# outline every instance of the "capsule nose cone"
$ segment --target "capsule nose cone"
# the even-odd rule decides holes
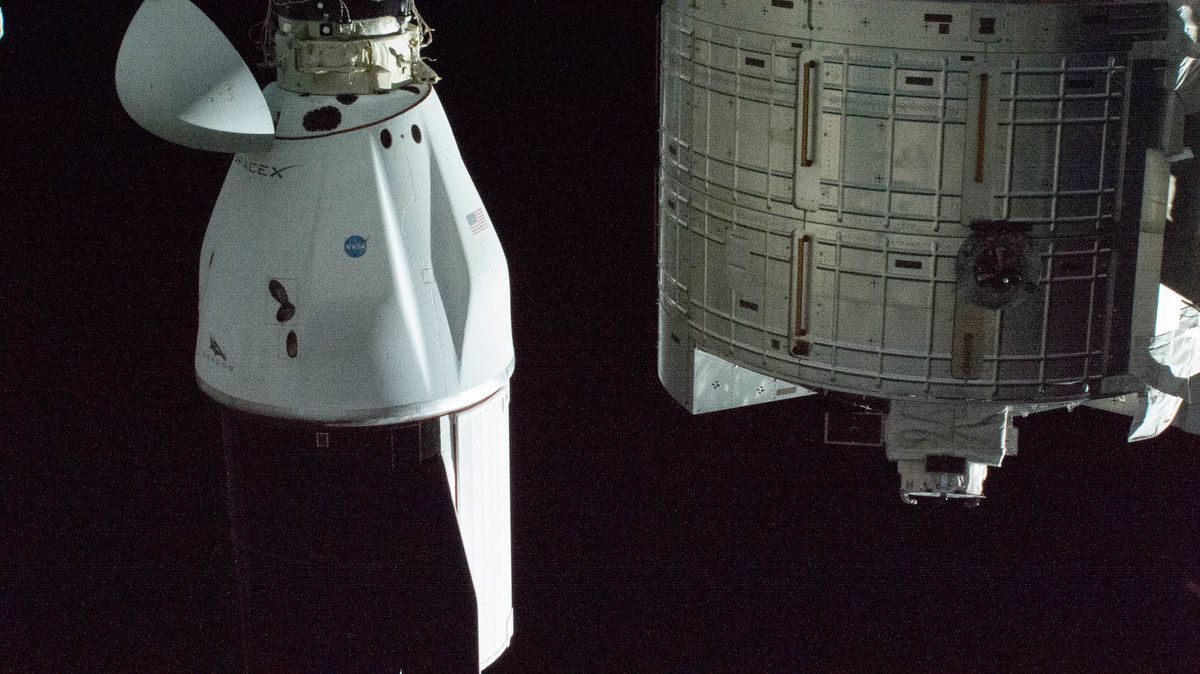
[[[270,111],[256,81],[234,47],[208,18],[188,0],[147,0],[138,11],[125,35],[117,59],[116,89],[124,109],[143,128],[171,142],[198,149],[223,152],[265,150],[273,142],[274,126]]]

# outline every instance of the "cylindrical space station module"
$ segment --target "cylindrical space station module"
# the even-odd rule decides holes
[[[398,0],[271,0],[265,52],[277,67],[278,80],[261,92],[247,67],[215,25],[187,0],[146,0],[134,19],[118,55],[117,84],[122,103],[139,125],[171,141],[200,149],[235,153],[201,249],[199,326],[194,362],[200,387],[224,409],[230,511],[236,545],[249,671],[469,671],[488,666],[506,649],[513,632],[509,495],[508,383],[514,366],[507,265],[496,233],[461,158],[433,84],[438,79],[420,57],[431,32],[412,3]]]
[[[1160,285],[1171,163],[1191,156],[1179,143],[1184,113],[1193,111],[1174,90],[1189,43],[1178,13],[1165,2],[925,2],[914,0],[717,2],[713,0],[668,0],[661,16],[661,160],[659,204],[660,378],[673,397],[694,414],[817,392],[874,400],[879,433],[847,444],[876,444],[898,465],[904,499],[925,496],[978,502],[986,472],[1017,450],[1012,416],[1087,402],[1139,416],[1133,436],[1170,425],[1190,373],[1183,366],[1166,375],[1151,347],[1187,326],[1186,302],[1160,304]],[[827,420],[827,439],[836,443],[839,430]]]

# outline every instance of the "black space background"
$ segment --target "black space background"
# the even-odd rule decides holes
[[[518,362],[513,388],[512,475],[516,636],[494,672],[1200,671],[1200,597],[1184,588],[1199,577],[1200,443],[1177,432],[1132,447],[1123,443],[1128,421],[1091,410],[1021,419],[1021,453],[988,477],[988,503],[972,511],[908,508],[896,498],[897,476],[880,452],[826,448],[818,441],[824,403],[811,399],[693,418],[677,407],[657,383],[655,365],[656,2],[449,3],[427,0],[420,5],[437,32],[431,54],[444,81],[438,86],[465,158],[507,251],[512,277]],[[9,32],[0,49],[0,671],[233,671],[237,665],[237,602],[216,410],[194,386],[192,370],[198,249],[230,157],[176,148],[141,131],[119,110],[111,81],[117,46],[137,4],[3,1]],[[264,3],[197,0],[249,60],[256,57],[247,29],[261,18]]]

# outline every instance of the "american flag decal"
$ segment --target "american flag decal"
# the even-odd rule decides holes
[[[477,235],[487,229],[491,224],[487,214],[482,207],[466,216],[467,223],[472,233]]]

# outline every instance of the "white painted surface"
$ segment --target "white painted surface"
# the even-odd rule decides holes
[[[429,84],[413,83],[383,94],[345,97],[304,95],[272,85],[261,93],[234,49],[205,16],[186,0],[146,0],[126,36],[118,64],[118,88],[127,111],[145,128],[171,141],[202,149],[237,152],[212,216],[201,253],[199,326],[195,362],[198,381],[207,394],[229,407],[276,418],[340,425],[377,425],[434,421],[477,596],[481,667],[491,663],[506,649],[513,632],[509,479],[508,381],[514,365],[507,265],[496,232],[465,167],[440,102]]]
[[[362,97],[348,106],[331,97],[305,96],[275,89],[269,95],[279,120],[280,137],[267,152],[237,155],[214,212],[201,254],[201,301],[196,363],[199,380],[222,402],[254,413],[332,423],[391,423],[443,414],[472,405],[504,386],[513,365],[508,272],[497,235],[490,225],[473,232],[471,222],[488,222],[486,211],[466,171],[436,93],[424,85],[415,93],[404,91]],[[305,130],[302,121],[312,110],[334,109],[344,119],[338,129],[322,132]],[[280,304],[267,290],[272,279],[283,283],[296,310],[293,319],[281,324],[274,316]],[[297,355],[289,358],[285,344],[290,332],[296,333]],[[212,340],[219,344],[226,358],[213,358]],[[384,130],[391,136],[391,147],[385,147]]]
[[[513,633],[509,459],[509,392],[506,388],[479,405],[454,416],[454,462],[456,469],[455,499],[460,527],[476,592],[478,611],[481,668],[489,665],[499,657],[510,643]]]
[[[1153,119],[1154,110],[1128,114],[1132,41],[1025,29],[1034,25],[1078,26],[1085,14],[1109,9],[1071,5],[1006,6],[893,0],[868,3],[826,3],[760,8],[669,2],[664,10],[662,51],[661,304],[688,324],[696,345],[800,385],[887,397],[1043,402],[1087,399],[1106,377],[1120,376],[1120,327],[1111,324],[1129,302],[1109,284],[1121,260],[1133,260],[1135,240],[1121,234],[1138,216],[1121,210],[1126,161],[1120,152],[1126,136]],[[992,334],[970,379],[954,372],[956,300],[960,288],[955,259],[972,232],[967,225],[979,219],[999,219],[1027,229],[1028,247],[1041,269],[1024,301],[989,314]],[[995,13],[998,41],[974,41],[969,32],[984,15]],[[1112,19],[1104,30],[1143,30],[1150,25],[1136,14],[1127,20]],[[798,336],[789,310],[804,305],[807,335]],[[951,16],[945,36],[924,15]],[[812,348],[799,357],[789,351],[798,337]],[[806,259],[797,259],[793,242],[807,238]],[[807,82],[811,108],[802,106]],[[975,180],[978,154],[982,180]],[[806,151],[813,166],[800,164]]]
[[[699,383],[686,344],[729,363],[803,387],[891,400],[898,417],[890,427],[888,451],[913,489],[933,489],[919,459],[932,454],[969,458],[961,487],[971,494],[1006,453],[1008,423],[958,425],[962,405],[1007,417],[1010,410],[1037,411],[1109,396],[1136,395],[1152,375],[1150,364],[1171,158],[1188,154],[1174,144],[1181,109],[1194,110],[1192,89],[1174,99],[1143,60],[1182,58],[1195,50],[1180,21],[1152,2],[1007,3],[900,0],[744,4],[666,0],[661,23],[661,158],[659,223],[660,379],[678,402],[696,412]],[[1015,225],[1022,294],[985,302],[970,263],[1001,238],[979,239],[992,219]],[[1163,91],[1162,98],[1130,95],[1136,86]],[[1194,67],[1187,66],[1178,81],[1195,88]],[[917,423],[903,417],[916,405],[928,406]]]
[[[137,12],[122,42],[117,61],[116,88],[124,109],[144,128],[165,140],[197,149],[224,152],[234,152],[268,147],[275,135],[271,117],[257,83],[238,53],[219,30],[197,7],[187,0],[147,0]]]

